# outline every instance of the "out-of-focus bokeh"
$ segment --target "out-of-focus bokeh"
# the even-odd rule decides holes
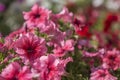
[[[17,29],[22,26],[24,21],[23,19],[22,12],[25,11],[29,11],[33,4],[37,3],[42,6],[52,10],[55,13],[60,11],[63,7],[67,7],[70,11],[71,12],[72,12],[76,15],[80,15],[84,14],[87,18],[88,15],[92,15],[90,12],[91,10],[95,10],[93,11],[97,13],[92,14],[94,15],[98,15],[99,16],[97,20],[95,26],[96,24],[98,28],[99,27],[103,25],[101,24],[107,14],[111,13],[120,14],[120,0],[0,0],[0,31],[3,35],[7,35],[8,34],[12,31]]]

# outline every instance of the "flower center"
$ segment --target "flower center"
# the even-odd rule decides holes
[[[38,18],[42,15],[39,14],[36,14],[35,13],[34,18]]]
[[[108,57],[110,58],[109,59],[113,61],[114,61],[116,57],[112,55]]]
[[[105,77],[107,75],[104,73],[99,76],[101,77]]]
[[[30,46],[27,50],[28,54],[29,52],[30,54],[35,52],[35,50],[31,47]]]

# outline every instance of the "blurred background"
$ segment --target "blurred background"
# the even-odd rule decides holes
[[[0,0],[0,33],[4,35],[4,36],[10,33],[10,32],[15,30],[22,26],[24,21],[22,14],[23,11],[29,11],[31,8],[33,4],[37,3],[44,7],[45,7],[51,10],[55,13],[60,12],[63,7],[67,7],[68,8],[70,12],[72,12],[76,15],[85,15],[83,16],[87,18],[89,17],[90,21],[93,20],[95,20],[95,24],[92,26],[96,26],[98,28],[102,28],[100,27],[104,25],[102,24],[104,20],[106,15],[110,13],[119,14],[120,14],[120,0]],[[96,16],[98,16],[97,19],[94,19],[95,17]],[[91,16],[95,16],[94,17],[90,17]]]

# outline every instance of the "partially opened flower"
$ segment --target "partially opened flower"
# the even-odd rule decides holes
[[[20,58],[24,58],[30,60],[30,61],[35,59],[45,54],[46,52],[45,40],[34,35],[30,33],[29,33],[25,35],[24,34],[21,38],[20,36],[20,40],[19,38],[15,43],[14,47],[16,51],[16,53],[17,53],[22,57]]]
[[[50,19],[49,18],[49,14],[50,16],[51,11],[48,10],[43,8],[44,7],[38,7],[40,6],[36,4],[32,7],[31,11],[27,12],[23,12],[24,18],[26,21],[27,26],[29,27],[33,26],[31,27],[37,27],[41,24],[45,24],[46,20]]]

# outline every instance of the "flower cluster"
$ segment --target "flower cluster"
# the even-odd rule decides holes
[[[31,80],[35,79],[40,80],[61,80],[62,76],[63,76],[67,73],[65,69],[68,62],[69,62],[73,61],[68,52],[72,52],[74,49],[74,43],[75,43],[73,39],[68,37],[67,35],[69,34],[68,31],[64,31],[60,30],[59,19],[65,18],[66,22],[69,23],[70,17],[72,17],[71,13],[70,15],[67,9],[65,9],[61,12],[58,14],[54,14],[50,11],[44,8],[40,7],[36,4],[35,4],[29,12],[23,12],[23,14],[25,21],[23,27],[18,30],[13,32],[4,38],[4,41],[2,41],[3,37],[1,35],[0,38],[1,39],[0,46],[0,51],[2,55],[5,55],[4,60],[1,61],[1,65],[5,64],[6,65],[4,69],[2,69],[2,71],[0,75],[0,78],[3,80]]]
[[[119,30],[114,29],[112,26],[113,23],[119,23],[120,19],[119,14],[114,14],[112,13],[107,15],[107,16],[103,22],[104,23],[103,28],[101,31],[94,30],[94,24],[95,24],[99,14],[99,11],[91,9],[89,9],[84,13],[88,13],[90,14],[86,17],[83,13],[72,15],[74,14],[67,9],[68,8],[63,8],[63,10],[59,13],[54,14],[53,12],[49,10],[39,6],[40,5],[36,4],[31,8],[31,11],[27,12],[23,12],[23,17],[25,21],[24,22],[21,28],[9,34],[8,36],[4,37],[0,34],[0,66],[0,72],[1,70],[0,76],[0,80],[35,80],[60,80],[68,78],[67,80],[70,78],[70,80],[77,80],[78,75],[80,75],[84,76],[82,73],[84,69],[89,71],[87,71],[87,72],[90,77],[88,78],[91,80],[117,80],[118,78],[113,75],[119,70],[120,66],[120,50],[119,52],[120,46],[119,47],[120,41],[120,39],[118,34]],[[87,68],[85,67],[83,66],[87,66]]]

